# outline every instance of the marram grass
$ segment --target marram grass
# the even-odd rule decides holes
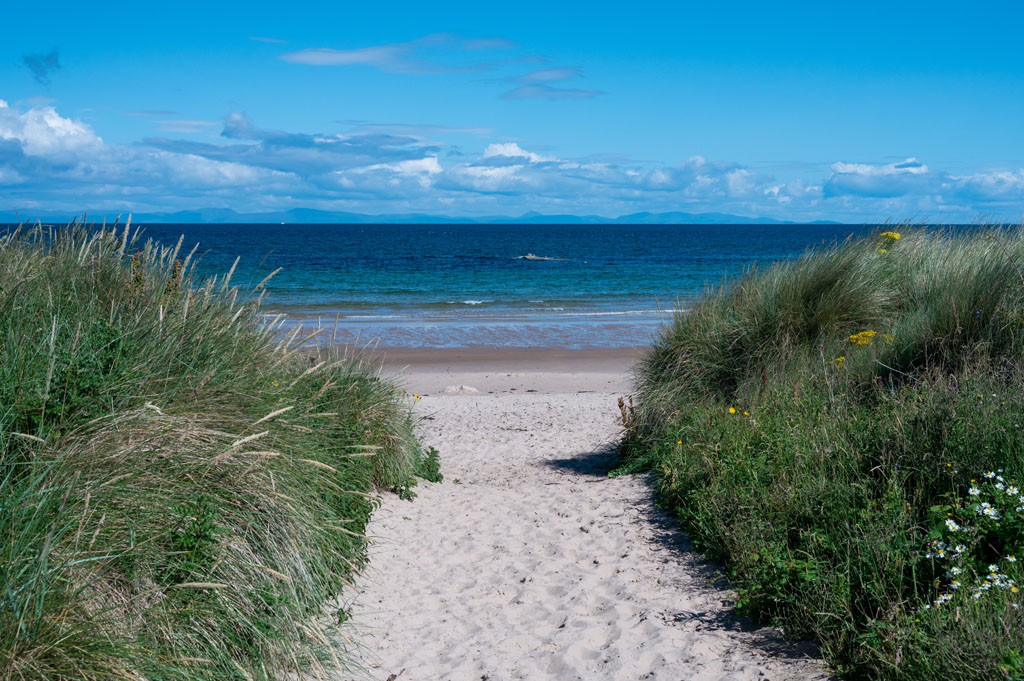
[[[199,283],[193,277],[195,255],[140,240],[129,231],[72,226],[58,229],[24,227],[0,239],[0,679],[274,679],[289,675],[320,677],[344,666],[344,633],[336,630],[348,613],[327,605],[350,585],[366,559],[363,532],[380,487],[409,491],[417,467],[436,468],[436,454],[423,455],[414,436],[409,398],[353,357],[330,357],[301,347],[296,335],[278,341],[277,320],[260,323],[259,302],[241,301],[231,275]]]
[[[668,326],[638,368],[635,412],[625,412],[624,471],[652,469],[662,502],[682,520],[699,548],[724,562],[744,612],[783,626],[791,637],[817,639],[828,661],[851,679],[1024,679],[1024,569],[1024,297],[1024,236],[1019,229],[978,228],[953,232],[904,226],[806,255],[797,261],[754,272],[710,294]]]

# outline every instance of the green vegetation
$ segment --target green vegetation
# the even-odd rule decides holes
[[[1018,586],[1024,577],[1024,334],[1024,235],[1018,230],[976,229],[961,234],[906,228],[851,242],[746,276],[733,285],[710,293],[668,327],[638,369],[636,410],[625,410],[624,472],[652,469],[662,502],[682,520],[699,549],[725,563],[743,612],[783,626],[792,637],[817,639],[834,667],[856,679],[1024,679],[1024,618]]]
[[[260,323],[259,302],[240,302],[230,276],[198,283],[193,277],[194,258],[123,232],[71,226],[63,229],[25,228],[0,238],[0,679],[276,679],[285,674],[343,667],[336,627],[348,614],[327,607],[366,562],[364,527],[376,504],[375,488],[409,489],[416,470],[437,476],[437,454],[423,455],[414,437],[409,398],[353,358],[329,357],[304,347],[296,332],[279,342],[278,320]]]

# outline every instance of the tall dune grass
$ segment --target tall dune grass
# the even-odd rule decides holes
[[[654,470],[661,499],[683,520],[698,547],[726,563],[743,612],[782,625],[793,637],[819,639],[830,662],[854,679],[1024,679],[1024,620],[1019,582],[1024,576],[1024,430],[1024,236],[1019,229],[976,229],[954,233],[907,226],[845,243],[766,270],[751,272],[730,286],[714,291],[667,327],[637,371],[637,410],[627,424],[624,471]]]
[[[352,357],[332,357],[303,348],[296,334],[279,342],[274,322],[260,323],[259,302],[241,301],[230,275],[201,282],[194,278],[195,255],[138,239],[137,232],[71,226],[59,229],[23,227],[0,241],[0,679],[275,679],[289,673],[317,676],[345,666],[337,626],[348,614],[326,605],[346,588],[366,561],[364,529],[380,487],[408,488],[424,459],[414,435],[409,405],[399,390]]]

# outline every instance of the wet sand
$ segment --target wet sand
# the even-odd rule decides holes
[[[615,393],[629,393],[632,383],[632,366],[642,355],[644,347],[569,350],[556,348],[533,349],[476,347],[431,349],[407,348],[387,348],[365,352],[367,357],[382,362],[385,374],[397,378],[411,390],[424,395],[437,394],[452,386],[466,385],[486,394],[495,394],[512,392],[573,393],[595,391]]]

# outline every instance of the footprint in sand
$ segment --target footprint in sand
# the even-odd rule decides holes
[[[684,537],[652,507],[650,491],[641,477],[607,478],[601,474],[618,431],[614,393],[486,395],[457,384],[437,396],[424,397],[417,407],[432,416],[423,433],[424,441],[441,451],[445,483],[420,485],[414,504],[389,496],[371,522],[371,562],[353,606],[364,674],[347,677],[385,679],[402,671],[399,681],[443,681],[685,679],[814,680],[830,678],[823,665],[784,643],[776,630],[755,628],[731,616],[724,604],[730,596],[709,583],[710,568],[689,550]]]

